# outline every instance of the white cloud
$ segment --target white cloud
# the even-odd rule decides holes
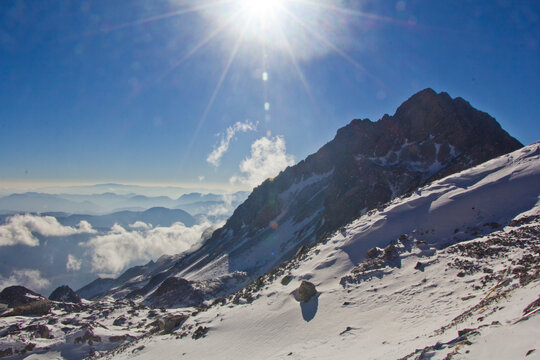
[[[245,123],[237,122],[231,126],[226,129],[226,133],[221,139],[219,146],[215,147],[213,151],[207,157],[206,161],[217,167],[220,163],[222,157],[228,149],[231,141],[236,133],[239,132],[256,131],[256,124],[246,121]]]
[[[266,179],[277,176],[285,168],[294,164],[294,158],[286,153],[286,145],[283,136],[276,136],[272,138],[263,137],[255,141],[251,146],[251,156],[244,159],[239,166],[242,173],[245,173],[245,176],[234,176],[229,179],[232,184],[245,184],[254,187],[259,185]]]
[[[69,253],[67,259],[66,268],[67,270],[76,271],[80,270],[82,263],[82,261],[74,256],[70,254]]]
[[[18,214],[8,218],[6,224],[0,226],[0,246],[7,246],[20,244],[30,246],[39,246],[39,240],[32,234],[39,234],[45,236],[67,236],[80,233],[94,233],[96,232],[87,221],[81,221],[76,228],[62,225],[53,216],[40,216],[28,214],[22,215]]]
[[[37,291],[44,289],[50,286],[50,281],[42,277],[41,273],[37,270],[27,269],[21,269],[17,270],[13,270],[9,277],[6,278],[0,275],[0,289],[10,286],[16,285],[20,285],[30,289],[30,290]]]
[[[134,223],[129,225],[130,228],[135,229],[143,229],[147,230],[152,228],[152,225],[141,221],[137,221]]]
[[[221,197],[223,202],[218,205],[207,208],[206,215],[211,216],[227,216],[232,214],[236,207],[239,195],[233,194],[223,194]]]
[[[188,227],[179,222],[169,227],[163,227],[134,231],[129,231],[116,224],[111,229],[107,234],[94,237],[81,245],[88,248],[87,253],[91,258],[92,270],[102,276],[113,276],[117,275],[128,266],[135,262],[145,262],[163,255],[175,255],[189,250],[200,244],[202,232],[212,224],[204,223]]]

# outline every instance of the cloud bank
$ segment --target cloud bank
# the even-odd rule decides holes
[[[106,277],[117,275],[128,266],[135,262],[146,262],[164,255],[173,255],[187,251],[200,244],[202,232],[213,224],[207,222],[190,227],[178,222],[169,227],[158,227],[154,228],[139,226],[139,230],[129,231],[116,223],[108,233],[93,238],[80,246],[87,247],[87,254],[91,259],[92,271]]]
[[[246,121],[245,123],[237,122],[233,125],[227,128],[224,136],[222,136],[219,146],[215,147],[213,151],[207,157],[206,161],[217,167],[220,163],[222,157],[227,151],[232,140],[237,132],[256,131],[256,124]]]
[[[284,138],[281,136],[270,137],[263,137],[255,141],[251,146],[251,155],[243,160],[239,166],[241,172],[245,174],[244,176],[234,176],[229,179],[232,184],[244,184],[254,188],[259,185],[266,179],[277,176],[279,172],[283,170],[288,166],[294,165],[294,158],[286,153],[286,146]]]
[[[42,277],[41,273],[37,270],[27,269],[21,269],[15,270],[7,278],[0,275],[0,289],[10,286],[16,285],[20,285],[30,289],[30,290],[37,291],[44,289],[50,286],[50,281]]]
[[[53,216],[40,216],[28,214],[22,215],[18,214],[8,218],[6,224],[0,226],[0,246],[10,246],[19,244],[29,246],[39,246],[39,240],[33,234],[39,234],[43,236],[66,236],[83,233],[94,233],[96,232],[87,221],[81,221],[76,228],[62,225]]]

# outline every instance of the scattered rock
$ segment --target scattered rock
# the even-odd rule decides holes
[[[528,305],[523,311],[524,314],[527,314],[539,308],[540,308],[540,296],[539,298]]]
[[[473,332],[478,332],[474,329],[466,328],[458,331],[458,336],[460,337],[464,336]]]
[[[6,348],[8,349],[0,350],[0,358],[9,356],[13,355],[13,350],[10,348]]]
[[[305,245],[301,245],[299,249],[297,251],[295,255],[295,257],[297,257],[304,253],[307,249]]]
[[[526,356],[528,356],[532,354],[534,352],[535,352],[536,349],[530,349],[526,354]]]
[[[145,345],[142,345],[132,350],[132,354],[133,353],[143,350],[145,347]]]
[[[31,325],[23,329],[24,330],[29,332],[33,332],[34,336],[37,337],[47,339],[51,338],[50,329],[45,325]]]
[[[414,269],[422,271],[424,271],[425,265],[425,264],[419,261],[416,264]]]
[[[313,283],[304,280],[301,284],[297,290],[297,297],[300,302],[306,302],[310,300],[317,292],[315,285]]]
[[[163,334],[167,334],[172,332],[175,328],[182,324],[188,317],[184,315],[174,315],[168,317],[159,319],[158,322],[159,329]]]
[[[208,327],[200,326],[195,330],[195,331],[192,336],[193,339],[198,339],[202,337],[205,337],[209,329]]]
[[[77,344],[83,344],[86,342],[90,345],[91,345],[95,342],[101,342],[101,338],[100,337],[95,335],[89,328],[83,335],[83,336],[75,338],[74,343]]]
[[[126,340],[130,340],[134,338],[128,334],[123,334],[125,335],[114,336],[110,336],[109,338],[109,342],[121,342]]]
[[[283,285],[287,285],[292,279],[292,275],[288,274],[284,276],[281,280],[281,284]]]
[[[127,320],[127,319],[124,315],[120,316],[113,321],[113,325],[116,326],[122,326],[126,324]]]
[[[366,256],[371,259],[375,258],[379,256],[381,252],[381,250],[376,247],[369,249]]]
[[[387,261],[391,261],[397,259],[399,256],[398,252],[395,246],[396,245],[390,244],[384,250],[384,257]]]

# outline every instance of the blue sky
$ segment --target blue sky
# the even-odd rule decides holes
[[[136,184],[168,184],[218,188],[250,188],[263,178],[305,157],[333,138],[337,129],[355,118],[379,119],[384,113],[393,113],[399,104],[416,92],[427,87],[467,99],[474,106],[493,115],[509,133],[525,144],[540,140],[540,3],[531,1],[336,1],[314,0],[155,1],[26,1],[2,0],[0,8],[0,187],[113,182]]]

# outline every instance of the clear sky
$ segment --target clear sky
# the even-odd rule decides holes
[[[1,0],[0,11],[0,187],[21,184],[88,183],[107,182],[249,188],[288,165],[299,161],[333,138],[337,129],[355,118],[379,119],[384,113],[392,114],[400,103],[419,90],[428,87],[467,99],[474,106],[493,115],[509,133],[525,144],[540,140],[540,3],[536,1],[487,0],[341,1],[319,0],[146,1],[138,0],[49,1]]]

